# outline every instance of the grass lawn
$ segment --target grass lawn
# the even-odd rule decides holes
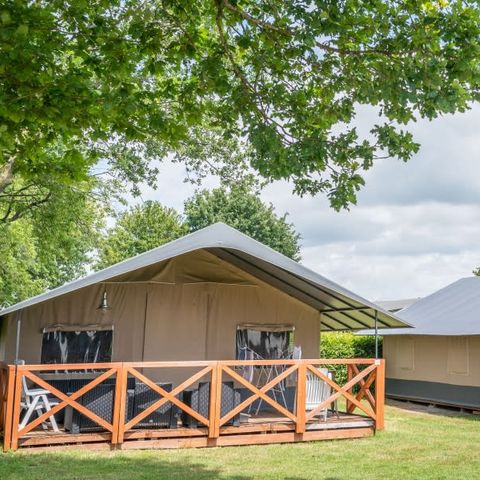
[[[294,480],[319,479],[329,480],[344,479],[449,479],[480,478],[480,417],[473,415],[463,415],[424,408],[409,410],[388,405],[386,413],[386,430],[371,438],[356,440],[327,441],[292,445],[283,445],[154,451],[94,453],[89,452],[47,453],[28,454],[20,452],[12,454],[0,454],[0,479],[44,480],[65,479],[99,479],[103,480],[140,479],[197,479],[220,480],[285,479]]]

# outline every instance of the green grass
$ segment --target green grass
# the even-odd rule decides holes
[[[480,422],[476,415],[435,414],[401,409],[390,405],[387,409],[386,430],[371,438],[355,440],[328,441],[299,444],[224,448],[95,453],[80,450],[66,453],[18,453],[0,454],[0,479],[25,479],[29,480],[80,479],[122,480],[139,479],[197,479],[220,480],[284,479],[293,480],[322,479],[326,480],[349,479],[449,479],[480,478]]]

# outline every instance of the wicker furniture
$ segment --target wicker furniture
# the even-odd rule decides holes
[[[183,402],[202,415],[207,418],[209,417],[210,393],[210,382],[201,382],[196,389],[187,390],[183,392]],[[221,408],[220,416],[223,416],[240,404],[240,391],[234,388],[234,382],[230,381],[226,381],[222,383]],[[197,420],[184,412],[181,412],[181,419],[184,427],[196,428],[198,424]],[[240,422],[240,415],[238,414],[225,424],[230,425],[238,426]]]
[[[78,403],[91,411],[106,421],[112,423],[113,414],[114,384],[109,384],[101,384],[89,391],[79,398]],[[67,407],[65,411],[65,415],[64,424],[65,430],[73,434],[86,432],[103,430],[103,428],[93,421],[86,417],[75,409]],[[73,381],[71,386],[73,391],[79,390],[88,381]],[[81,385],[75,385],[76,382],[81,382]]]
[[[78,403],[91,411],[109,423],[112,423],[115,385],[113,378],[107,380],[86,393],[78,399]],[[99,431],[104,430],[101,426],[89,419],[72,407],[68,406],[65,410],[64,423],[65,430],[73,434],[86,432]],[[127,396],[126,417],[131,419],[133,402],[131,400],[133,393],[134,379],[127,381]],[[69,395],[78,390],[92,381],[92,379],[68,379]]]
[[[133,428],[176,428],[177,424],[176,407],[172,406],[171,402],[166,402],[162,406],[135,425]],[[132,397],[130,401],[132,405],[132,416],[128,420],[133,418],[146,409],[155,402],[161,398],[159,394],[154,391],[146,384],[136,381]],[[156,383],[169,393],[172,389],[172,383]]]

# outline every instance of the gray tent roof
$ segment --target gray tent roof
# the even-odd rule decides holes
[[[384,309],[390,312],[396,313],[400,311],[418,301],[421,298],[419,297],[415,298],[404,299],[390,300],[383,300],[375,301],[376,304],[380,306]]]
[[[378,311],[378,328],[405,327],[409,324],[375,304],[368,301],[283,255],[222,223],[218,223],[164,245],[62,286],[11,306],[0,311],[0,317],[5,315],[66,294],[94,284],[102,283],[116,277],[202,248],[322,312],[322,330],[354,330],[364,328],[374,328],[375,311]]]
[[[416,328],[399,329],[394,332],[382,332],[382,335],[394,334],[423,335],[480,335],[480,277],[467,277],[459,280],[421,299],[396,314]]]

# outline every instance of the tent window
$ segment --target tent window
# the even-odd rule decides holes
[[[398,365],[401,370],[413,371],[415,368],[415,346],[414,339],[406,337],[397,343],[397,357]]]
[[[465,375],[469,375],[469,346],[467,337],[448,337],[448,347],[447,368],[449,374]]]
[[[289,326],[280,326],[257,325],[253,326],[238,326],[236,336],[236,359],[245,359],[245,351],[250,350],[263,359],[279,359],[287,357],[294,341],[294,328]]]
[[[93,331],[47,331],[43,333],[41,357],[41,364],[88,363],[110,362],[112,356],[113,330],[105,330]]]

